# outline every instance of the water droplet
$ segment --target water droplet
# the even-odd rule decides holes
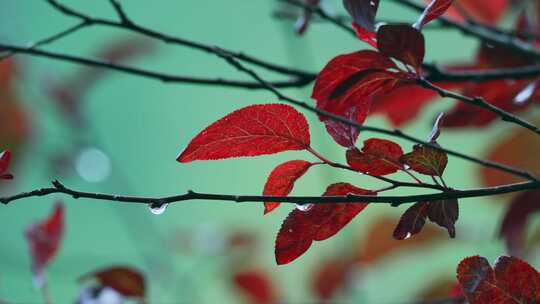
[[[312,209],[314,205],[312,204],[296,204],[296,208],[301,211],[306,212]]]
[[[163,214],[168,206],[168,204],[167,203],[161,204],[163,203],[153,203],[149,205],[149,209],[151,213],[155,215],[159,215]]]
[[[406,170],[412,169],[411,168],[409,165],[405,164],[404,163],[403,168]]]
[[[410,232],[408,233],[407,234],[404,239],[404,240],[409,239],[412,235]]]
[[[536,82],[533,82],[528,85],[521,91],[515,96],[514,101],[517,104],[522,104],[528,101],[532,96],[536,89]]]
[[[78,174],[85,180],[89,182],[101,182],[108,178],[111,172],[111,162],[109,157],[102,150],[95,148],[87,148],[82,150],[79,154],[76,159],[75,168]]]

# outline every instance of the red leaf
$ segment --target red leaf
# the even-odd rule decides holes
[[[313,164],[309,162],[301,160],[292,160],[294,161],[289,161],[278,166],[273,170],[268,178],[263,191],[263,196],[286,196],[291,192],[297,179],[304,175]],[[281,204],[278,202],[272,202],[270,201],[265,203],[265,209],[264,213],[267,214],[276,208]]]
[[[526,226],[528,222],[529,218],[532,214],[540,211],[540,204],[537,203],[540,201],[540,190],[532,190],[523,192],[514,198],[505,215],[500,230],[499,237],[504,239],[509,253],[514,256],[521,256],[523,253]]]
[[[132,268],[120,266],[114,266],[84,275],[79,280],[85,280],[91,278],[96,278],[103,287],[109,287],[115,290],[124,296],[129,297],[135,297],[144,298],[145,295],[146,285],[144,276],[138,271]]]
[[[182,153],[178,156],[177,161],[185,163],[197,160],[210,160],[246,156],[253,156],[277,153],[282,151],[306,149],[310,144],[309,127],[305,118],[302,114],[290,106],[281,104],[266,104],[262,105],[252,105],[233,112],[212,124],[196,136]]]
[[[236,273],[233,278],[235,286],[249,298],[249,303],[258,304],[269,304],[278,302],[277,295],[274,285],[272,281],[266,272],[259,270],[250,270]]]
[[[32,259],[32,270],[36,275],[41,276],[45,267],[57,252],[62,238],[64,227],[64,212],[63,205],[58,202],[55,205],[52,213],[42,221],[36,222],[27,228],[25,235],[29,243]]]
[[[402,167],[399,161],[400,157],[403,156],[403,152],[400,146],[392,141],[377,138],[373,138],[365,141],[361,152],[356,148],[349,149],[346,154],[347,162],[353,169],[367,174],[379,176],[393,173],[398,171]]]
[[[366,29],[359,25],[355,22],[353,22],[352,25],[356,32],[357,37],[362,41],[363,41],[375,48],[377,48],[377,44],[376,33]]]
[[[457,275],[466,297],[470,304],[481,304],[540,303],[540,275],[535,269],[525,262],[517,258],[503,256],[498,258],[494,269],[493,270],[485,258],[477,256],[473,256],[462,260],[458,266],[457,271]]]
[[[0,153],[0,179],[12,179],[13,177],[10,173],[6,173],[9,167],[11,160],[11,152],[8,150],[6,150]]]
[[[379,0],[343,0],[343,4],[345,8],[354,21],[358,26],[371,32],[374,32],[375,28],[375,18],[378,8],[379,4]]]
[[[450,237],[455,239],[455,222],[457,221],[459,214],[458,202],[457,199],[450,199],[446,200],[434,201],[429,202],[428,214],[428,218],[433,222],[447,229]]]
[[[401,74],[387,71],[389,69],[397,69],[397,67],[391,59],[377,52],[366,50],[338,56],[331,60],[323,69],[318,76],[313,91],[312,96],[317,102],[317,108],[324,110],[337,115],[343,116],[354,107],[357,115],[353,120],[359,123],[363,123],[368,113],[371,102],[370,97],[377,93],[388,91],[398,84]],[[319,116],[322,121],[328,120],[325,116]]]
[[[448,160],[446,153],[440,151],[428,146],[418,145],[413,146],[413,152],[403,155],[400,159],[401,162],[411,167],[411,169],[419,173],[432,176],[442,176],[447,164]]]
[[[351,221],[355,216],[367,206],[367,203],[333,203],[331,204],[317,204],[307,211],[303,211],[296,209],[292,211],[284,221],[276,239],[275,250],[276,260],[279,265],[290,263],[307,251],[311,245],[313,241],[321,241],[332,237]],[[369,190],[361,189],[347,183],[338,183],[329,186],[323,196],[344,196],[350,193],[358,195],[377,195]]]
[[[336,143],[347,148],[354,146],[357,140],[359,135],[359,131],[356,127],[346,124],[340,122],[335,120],[330,119],[324,121],[325,126],[328,133],[329,133]],[[357,116],[357,108],[353,107],[344,113],[343,117],[354,121]]]
[[[396,25],[384,25],[379,28],[377,34],[377,46],[380,52],[386,56],[395,58],[406,64],[410,65],[416,69],[419,69],[424,60],[425,50],[425,46],[424,35],[416,29],[408,25],[402,24],[398,24]]]
[[[420,29],[426,24],[440,16],[444,14],[454,1],[452,0],[433,0],[426,8],[423,13],[415,24],[414,26],[419,29]]]
[[[425,202],[420,202],[415,204],[406,210],[401,217],[399,222],[394,231],[393,235],[395,239],[402,240],[407,239],[421,231],[426,221],[428,214],[429,203]]]

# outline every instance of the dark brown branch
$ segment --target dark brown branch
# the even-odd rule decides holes
[[[112,62],[108,62],[87,58],[41,50],[30,47],[28,48],[19,46],[3,44],[0,43],[0,50],[5,50],[13,53],[26,54],[58,60],[94,67],[104,68],[142,77],[158,80],[168,83],[184,83],[204,85],[211,85],[233,87],[249,89],[259,89],[264,88],[259,83],[251,81],[231,80],[217,78],[213,79],[209,78],[201,78],[190,76],[186,76],[174,75],[117,64]],[[293,87],[301,87],[311,82],[311,79],[297,77],[290,80],[273,82],[274,86],[282,88]]]
[[[470,97],[466,96],[450,91],[446,90],[435,85],[424,79],[419,79],[418,83],[424,87],[435,91],[442,97],[449,97],[472,105],[477,106],[494,113],[500,117],[504,121],[511,122],[536,133],[540,135],[540,128],[520,118],[515,115],[489,103],[481,97]]]
[[[422,140],[407,134],[398,129],[390,130],[373,126],[361,125],[356,122],[320,109],[298,100],[294,99],[283,94],[270,84],[263,79],[254,71],[245,67],[233,57],[223,52],[221,56],[225,58],[228,62],[239,70],[249,75],[271,92],[280,100],[284,101],[302,108],[313,113],[323,116],[356,128],[360,131],[369,131],[401,138],[419,144],[432,147],[434,149],[445,152],[450,155],[464,159],[478,164],[487,167],[493,168],[502,171],[534,181],[539,181],[537,178],[528,172],[487,160],[477,158],[458,152],[444,148],[430,142]]]
[[[55,194],[64,194],[72,197],[76,199],[81,198],[119,202],[126,203],[133,203],[153,205],[168,204],[192,200],[223,201],[229,201],[241,203],[246,202],[260,202],[271,201],[285,203],[305,204],[308,203],[316,204],[331,203],[366,203],[382,203],[391,204],[394,206],[421,201],[433,201],[449,199],[458,199],[490,196],[540,188],[540,182],[533,181],[494,187],[465,190],[454,190],[432,194],[413,195],[401,196],[378,196],[362,195],[330,196],[325,197],[317,196],[261,196],[200,193],[192,191],[179,195],[160,197],[143,197],[78,191],[67,187],[58,181],[54,181],[52,187],[44,188],[18,194],[12,196],[0,197],[0,203],[7,204],[22,199],[33,197],[40,197]]]

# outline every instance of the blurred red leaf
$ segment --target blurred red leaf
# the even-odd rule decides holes
[[[446,200],[434,201],[429,202],[428,214],[428,218],[433,222],[447,229],[448,233],[451,238],[455,238],[455,223],[459,216],[458,199],[448,199]]]
[[[492,24],[496,23],[504,14],[508,6],[508,0],[459,0],[459,8],[464,10],[465,13],[473,18],[475,21],[483,23]],[[448,9],[447,13],[450,17],[454,18],[459,21],[464,21],[464,16],[459,10],[457,5],[453,5]],[[432,0],[427,0],[424,2],[428,2]]]
[[[84,118],[81,112],[81,104],[88,93],[96,84],[100,80],[109,73],[110,70],[104,69],[98,69],[91,67],[83,67],[75,71],[77,72],[58,83],[51,86],[49,93],[64,113],[72,122],[78,126],[83,123]],[[149,53],[152,49],[152,45],[147,40],[128,38],[116,39],[100,47],[95,56],[105,62],[118,63],[125,62],[135,57]]]
[[[345,8],[356,24],[360,27],[372,32],[375,30],[375,19],[377,12],[379,4],[379,0],[343,0],[343,4]]]
[[[37,276],[41,276],[46,266],[57,253],[63,235],[64,227],[64,209],[62,203],[58,202],[57,201],[52,212],[48,217],[41,221],[36,222],[28,227],[24,233],[29,244],[32,260],[32,270]]]
[[[540,275],[535,269],[525,262],[517,258],[504,256],[498,258],[494,270],[485,258],[477,256],[473,256],[462,260],[458,266],[457,271],[457,277],[462,287],[467,300],[471,304],[481,304],[540,303]]]
[[[404,155],[400,158],[401,162],[409,166],[413,170],[419,173],[432,176],[442,176],[447,164],[448,160],[446,153],[440,151],[428,146],[420,145],[415,145],[412,152]]]
[[[436,229],[432,226],[427,226],[423,228],[423,232],[413,238],[410,238],[403,241],[396,241],[392,236],[394,229],[396,219],[392,217],[383,217],[374,223],[369,229],[367,234],[367,238],[358,243],[355,255],[355,260],[365,265],[371,265],[392,254],[396,254],[401,250],[409,249],[421,246],[429,246],[433,243],[439,241],[447,240],[446,236],[441,233],[440,229]]]
[[[146,285],[144,276],[137,270],[129,267],[119,266],[114,266],[87,274],[81,277],[80,280],[86,280],[90,278],[94,278],[100,282],[103,287],[109,287],[115,290],[124,296],[129,297],[135,297],[144,298],[146,291]]]
[[[261,270],[246,270],[234,274],[233,280],[236,287],[249,299],[249,303],[258,304],[265,304],[278,303],[278,296],[273,282],[267,273]]]
[[[311,287],[313,292],[320,300],[327,301],[332,299],[340,289],[341,289],[346,285],[349,273],[355,267],[348,259],[339,259],[335,258],[333,259],[329,259],[318,264],[314,274],[312,277],[312,285]]]
[[[367,206],[367,203],[333,203],[331,204],[317,204],[307,211],[303,211],[296,209],[292,211],[284,221],[276,239],[275,250],[276,260],[279,265],[290,263],[307,251],[311,245],[313,241],[321,241],[332,237],[351,221],[355,216]],[[344,196],[350,193],[360,195],[376,195],[373,192],[353,186],[347,183],[337,183],[329,186],[323,196]]]
[[[361,152],[356,148],[349,149],[346,153],[347,163],[354,169],[360,172],[378,176],[390,174],[398,171],[401,166],[399,159],[403,155],[403,151],[399,145],[391,141],[377,138],[373,138],[365,141]]]
[[[529,131],[522,128],[515,127],[511,129],[509,134],[497,138],[488,149],[485,158],[491,161],[508,165],[530,172],[533,174],[540,175],[540,158],[534,153],[530,153],[530,151],[540,151],[540,140],[538,140],[537,135]],[[524,179],[498,170],[482,167],[480,172],[483,184],[487,186],[495,186],[514,183],[523,181]],[[533,124],[540,125],[540,119],[532,119]]]
[[[526,226],[532,214],[540,211],[540,190],[531,190],[521,193],[515,197],[506,212],[500,228],[499,237],[504,239],[509,253],[514,256],[523,256],[524,244],[526,233]]]
[[[309,162],[301,160],[292,160],[284,163],[276,167],[270,174],[264,187],[263,194],[265,196],[286,196],[291,192],[297,179],[304,175],[313,164]],[[278,202],[269,202],[264,202],[265,208],[264,213],[267,214],[276,208],[281,204]]]
[[[417,69],[419,69],[424,60],[425,50],[425,44],[424,37],[420,31],[406,24],[389,24],[380,27],[377,32],[377,46],[380,52],[385,55],[396,59]]]
[[[211,160],[235,157],[271,154],[291,150],[303,150],[310,146],[309,126],[304,116],[292,107],[284,104],[263,104],[261,105],[252,105],[233,112],[215,122],[201,132],[193,139],[185,150],[178,156],[177,161],[185,163],[197,160]]]
[[[9,173],[7,173],[11,160],[11,152],[8,150],[6,150],[0,153],[0,179],[13,179],[13,175]]]
[[[422,108],[429,102],[439,95],[432,90],[429,90],[417,85],[410,84],[399,87],[385,94],[381,94],[374,97],[371,113],[375,114],[379,113],[386,116],[394,127],[401,127],[405,124],[414,119]]]
[[[419,202],[408,208],[403,214],[400,219],[400,220],[395,229],[393,235],[395,239],[402,240],[407,239],[412,236],[420,232],[424,226],[428,215],[429,203],[425,202]]]
[[[426,24],[444,14],[447,10],[452,4],[454,0],[432,0],[430,4],[426,8],[414,26],[419,29],[420,29]]]

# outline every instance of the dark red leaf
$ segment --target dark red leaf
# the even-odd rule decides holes
[[[433,222],[447,229],[450,237],[455,239],[455,222],[457,221],[459,214],[459,210],[458,203],[457,199],[449,199],[447,200],[433,201],[429,202],[428,214],[428,218]]]
[[[294,161],[289,161],[278,166],[273,170],[268,178],[263,191],[263,196],[286,196],[291,192],[297,179],[304,175],[313,164],[309,162],[301,160],[292,160]],[[265,208],[264,214],[267,214],[276,208],[281,204],[278,202],[269,202],[264,202]]]
[[[234,275],[233,280],[235,285],[242,293],[246,295],[249,300],[249,303],[258,304],[269,304],[278,302],[278,297],[272,280],[266,272],[256,269],[258,270],[248,270],[239,272]]]
[[[397,70],[397,67],[393,61],[387,57],[375,51],[366,50],[338,56],[331,60],[323,69],[318,76],[313,91],[312,96],[317,102],[317,108],[324,110],[337,115],[343,116],[355,107],[356,115],[353,120],[359,123],[363,123],[369,111],[371,101],[370,97],[375,94],[387,91],[395,87],[399,82],[401,74],[387,71],[390,69]],[[319,116],[322,121],[329,120],[325,116]]]
[[[529,220],[529,218],[532,214],[540,211],[540,190],[532,190],[523,192],[514,198],[505,215],[501,226],[499,236],[504,239],[509,253],[514,256],[522,256],[523,254],[525,236],[526,226]]]
[[[424,35],[416,29],[408,25],[402,24],[398,24],[394,25],[390,24],[388,25],[384,25],[379,28],[377,34],[377,46],[380,52],[385,55],[396,59],[417,69],[419,69],[424,60],[425,50],[425,46]]]
[[[471,304],[507,304],[540,303],[540,275],[535,269],[525,262],[517,258],[503,256],[498,258],[494,270],[485,258],[477,256],[473,256],[462,260],[458,266],[457,271],[457,277],[462,287],[467,300]]]
[[[178,156],[177,161],[185,163],[197,160],[210,160],[246,156],[253,156],[277,153],[282,151],[306,149],[310,144],[309,127],[305,118],[302,114],[290,106],[281,104],[262,104],[249,106],[233,112],[212,124],[196,136],[182,153]]]
[[[9,167],[11,160],[11,152],[8,150],[6,150],[0,153],[0,179],[12,179],[13,177],[10,173],[6,173]]]
[[[400,159],[401,162],[409,166],[413,170],[419,173],[432,176],[442,176],[447,164],[448,160],[446,153],[440,151],[428,146],[418,145],[413,146],[413,152],[403,155]]]
[[[425,202],[420,202],[415,204],[406,210],[401,217],[399,222],[394,231],[393,235],[395,239],[402,240],[407,239],[421,231],[426,221],[428,214],[429,203]]]
[[[433,0],[426,8],[423,13],[415,24],[414,26],[419,29],[420,29],[426,24],[440,16],[443,15],[452,4],[454,0]]]
[[[335,120],[330,119],[324,121],[325,126],[327,131],[332,137],[336,143],[347,148],[354,146],[357,140],[359,135],[359,131],[356,127],[346,124],[340,122]],[[357,107],[352,107],[342,115],[348,119],[354,121],[357,116]]]
[[[378,176],[390,174],[398,171],[402,167],[399,161],[400,157],[403,156],[403,152],[400,146],[392,141],[377,138],[373,138],[365,141],[361,152],[356,148],[349,149],[346,154],[347,162],[352,168],[360,172]]]
[[[146,285],[144,276],[137,270],[132,268],[121,266],[114,266],[84,275],[79,280],[85,280],[91,278],[98,280],[103,287],[109,287],[115,290],[124,296],[129,297],[135,297],[144,298],[146,291]]]
[[[331,204],[317,204],[307,211],[302,211],[298,209],[293,210],[284,221],[276,239],[275,250],[276,260],[279,265],[290,263],[307,251],[313,241],[321,241],[329,238],[333,236],[352,220],[355,216],[367,206],[367,203],[333,203]],[[323,196],[344,196],[350,193],[360,195],[377,195],[369,190],[361,189],[347,183],[338,183],[329,186]]]
[[[55,255],[57,252],[63,235],[64,227],[64,211],[62,203],[56,203],[52,212],[48,217],[43,220],[30,225],[26,230],[25,235],[29,243],[32,260],[32,270],[37,276],[41,276],[46,266]]]
[[[349,14],[352,18],[355,23],[360,27],[372,32],[374,32],[375,28],[375,18],[378,8],[379,4],[379,0],[343,0],[343,4]]]

